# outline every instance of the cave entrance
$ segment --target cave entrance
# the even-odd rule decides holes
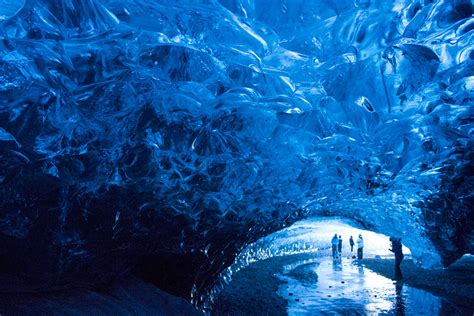
[[[295,223],[284,229],[262,238],[256,242],[246,247],[237,257],[234,263],[230,268],[232,270],[238,270],[245,266],[257,261],[276,256],[313,252],[318,253],[322,256],[331,256],[331,240],[334,234],[341,235],[343,240],[342,255],[346,256],[357,255],[357,239],[360,233],[364,240],[364,258],[371,258],[375,257],[386,258],[393,258],[393,253],[389,251],[390,245],[389,236],[371,231],[364,228],[355,221],[341,217],[312,217]],[[411,250],[404,245],[403,250],[405,257],[411,257]],[[351,253],[349,241],[351,235],[355,243],[353,251]],[[403,236],[395,236],[402,238],[403,244]]]
[[[365,229],[358,223],[350,219],[335,217],[318,217],[299,221],[289,227],[262,238],[245,248],[237,257],[233,265],[226,270],[221,279],[226,283],[216,298],[212,315],[243,314],[258,314],[263,311],[269,314],[286,314],[290,315],[307,314],[348,314],[363,315],[367,314],[414,315],[426,313],[431,315],[462,314],[464,307],[420,288],[416,288],[405,283],[405,278],[395,272],[393,254],[389,250],[391,243],[388,236]],[[411,259],[411,251],[403,245],[402,250],[405,256],[403,263],[403,271],[408,273],[412,283],[418,283],[413,276],[419,274],[427,280],[435,280],[443,270],[427,271],[415,266]],[[364,239],[364,260],[355,260],[352,256],[357,256],[357,242],[351,252],[349,241],[351,234],[355,241],[360,233]],[[332,258],[331,240],[335,233],[343,238],[342,256]],[[444,273],[445,281],[433,281],[431,285],[433,289],[443,288],[441,283],[449,283],[451,276]],[[457,276],[463,275],[455,272]]]

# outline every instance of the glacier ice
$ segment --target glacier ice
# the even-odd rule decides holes
[[[354,220],[367,229],[389,235],[402,235],[414,256],[426,265],[448,264],[473,249],[473,126],[474,53],[472,5],[469,0],[318,1],[286,0],[174,0],[0,0],[0,250],[1,272],[29,279],[31,288],[46,287],[78,281],[101,285],[138,270],[149,271],[148,276],[168,291],[188,298],[193,288],[193,300],[199,305],[219,275],[248,244],[307,216],[341,216]],[[144,269],[159,265],[160,272]]]

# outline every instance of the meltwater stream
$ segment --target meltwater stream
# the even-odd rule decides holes
[[[279,287],[278,294],[288,300],[288,315],[422,315],[445,315],[447,311],[451,315],[462,315],[457,309],[445,300],[420,289],[414,288],[379,275],[350,259],[334,260],[330,258],[319,258],[298,262],[285,266],[283,273],[276,276],[287,282]]]

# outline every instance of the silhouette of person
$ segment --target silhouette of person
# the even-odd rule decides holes
[[[363,259],[363,254],[364,242],[361,234],[359,234],[359,236],[357,240],[357,247],[358,247],[357,251],[358,259]]]
[[[355,244],[352,236],[350,236],[349,242],[351,249],[351,254],[353,251],[354,244]]]
[[[339,241],[339,240],[336,233],[332,239],[331,238],[332,250],[332,255],[334,259],[337,258],[337,249]]]
[[[395,279],[398,280],[404,279],[400,268],[401,261],[403,260],[404,256],[402,250],[402,245],[401,240],[400,238],[390,237],[391,245],[391,249],[388,249],[395,254]]]
[[[341,235],[339,235],[338,246],[339,257],[340,256],[342,256],[342,243],[343,241]]]

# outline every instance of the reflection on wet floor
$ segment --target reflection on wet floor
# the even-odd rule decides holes
[[[389,279],[372,272],[351,259],[333,260],[329,258],[320,258],[316,260],[300,262],[285,267],[284,273],[278,277],[288,282],[279,287],[278,294],[289,300],[288,309],[289,315],[385,315],[442,315],[445,308],[441,305],[446,304],[442,299],[423,290],[417,289]]]

